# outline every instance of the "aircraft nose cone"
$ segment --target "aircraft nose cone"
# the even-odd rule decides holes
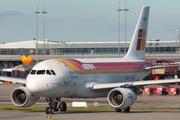
[[[30,92],[36,95],[37,94],[40,92],[41,87],[41,83],[39,83],[39,81],[35,79],[27,79],[27,81],[26,86],[29,91]]]

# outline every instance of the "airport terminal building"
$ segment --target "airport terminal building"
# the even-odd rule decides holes
[[[118,42],[78,42],[52,41],[45,40],[45,42],[43,41],[38,41],[38,45],[36,40],[29,40],[31,41],[27,41],[8,43],[4,43],[0,44],[0,58],[1,64],[6,61],[8,65],[12,65],[8,63],[10,60],[10,63],[14,62],[13,64],[19,64],[20,61],[21,63],[20,54],[20,48],[23,48],[28,51],[28,52],[32,57],[35,62],[38,58],[38,62],[39,61],[46,59],[61,58],[103,58],[108,57],[106,58],[118,57],[118,47],[120,45],[119,53],[122,58],[125,54],[125,43],[121,41],[119,45],[118,46]],[[146,57],[144,57],[148,60],[171,60],[180,61],[180,52],[179,48],[180,44],[179,41],[158,41],[154,40],[152,41],[147,41],[146,44]],[[127,53],[130,43],[130,42],[126,42],[126,51]],[[38,46],[38,57],[36,54],[36,49]],[[44,48],[45,50],[45,56],[44,53]]]
[[[38,41],[38,51],[39,55],[43,55],[43,48],[45,47],[45,54],[48,55],[57,55],[72,54],[70,55],[77,54],[85,55],[88,54],[99,54],[103,55],[110,54],[118,54],[118,42],[63,42],[65,41],[57,42],[51,42],[47,40],[45,42],[45,46],[43,41]],[[146,46],[146,54],[156,54],[173,53],[177,53],[179,50],[179,45],[180,47],[179,41],[147,41]],[[37,43],[35,40],[31,40],[29,41],[18,42],[8,43],[1,43],[0,46],[0,55],[19,55],[19,48],[23,48],[27,50],[30,54],[32,54],[36,52]],[[124,54],[125,52],[125,44],[124,42],[120,42],[120,54]],[[127,42],[126,45],[126,51],[127,53],[130,43],[131,42]]]

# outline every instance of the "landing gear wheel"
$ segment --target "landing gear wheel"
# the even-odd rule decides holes
[[[53,107],[55,112],[59,110],[58,109],[57,106],[58,102],[54,102],[52,105],[52,107]]]
[[[129,113],[130,111],[130,107],[128,107],[124,109],[125,114],[126,113]]]
[[[46,111],[45,109],[46,114],[49,114],[49,107],[46,107]]]
[[[47,107],[45,111],[47,115],[48,114],[53,114],[54,112],[54,108],[53,107],[56,106],[57,109],[56,101],[55,103],[54,100],[54,98],[46,98],[46,99],[49,103],[49,107]],[[55,104],[53,104],[54,102]],[[54,105],[54,106],[53,106],[53,105]]]
[[[61,112],[65,112],[67,108],[66,103],[65,102],[61,102],[59,106]]]
[[[121,109],[116,108],[116,110],[115,108],[116,112],[121,112],[123,110]]]
[[[45,111],[47,115],[48,114],[54,114],[55,111],[56,113],[59,109],[60,107],[60,110],[65,112],[66,110],[66,104],[67,103],[63,102],[59,105],[58,106],[58,102],[60,102],[61,98],[52,98],[50,97],[45,99],[50,103],[48,103],[49,107],[47,107]]]
[[[54,108],[50,108],[49,112],[50,114],[54,114]]]

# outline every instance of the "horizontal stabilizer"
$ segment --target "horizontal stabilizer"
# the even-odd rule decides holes
[[[180,65],[170,65],[168,66],[157,66],[149,67],[145,67],[145,71],[146,70],[158,69],[165,68],[169,68],[176,67],[180,67]]]

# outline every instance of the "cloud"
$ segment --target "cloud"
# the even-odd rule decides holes
[[[23,12],[15,11],[0,11],[0,15],[2,16],[5,15],[9,15],[11,16],[14,15],[12,16],[17,15],[21,15],[22,13]]]
[[[1,19],[5,16],[18,16],[24,14],[22,12],[16,11],[0,11],[0,19]]]

